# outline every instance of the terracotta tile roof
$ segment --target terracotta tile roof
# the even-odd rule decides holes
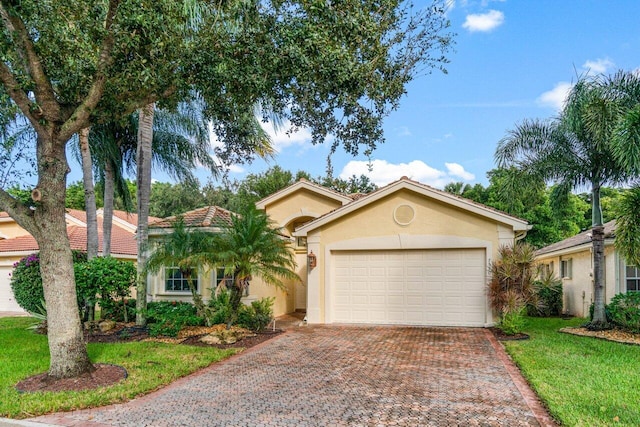
[[[186,227],[216,227],[228,225],[231,225],[231,218],[234,214],[227,210],[216,206],[209,206],[186,212],[177,216],[173,216],[165,218],[149,224],[149,228],[171,228],[179,216],[182,217]]]
[[[557,251],[568,249],[590,243],[592,241],[590,228],[574,236],[547,246],[536,251],[536,256],[538,256]],[[615,237],[616,221],[612,220],[604,224],[605,239]]]
[[[137,253],[137,244],[134,233],[121,227],[114,223],[112,230],[111,246],[113,255],[130,255],[135,256]],[[30,235],[26,235],[9,239],[0,240],[0,253],[6,252],[23,251],[37,251],[39,248],[35,239]],[[87,243],[86,226],[82,226],[74,224],[67,227],[67,231],[72,249],[86,251]],[[67,213],[76,219],[84,223],[86,222],[86,212],[72,209],[67,209]],[[99,249],[101,251],[103,238],[102,221],[98,221]]]
[[[129,212],[118,210],[113,211],[114,216],[133,225],[137,226],[138,222],[138,214],[136,213]],[[162,218],[152,216],[148,216],[148,223],[158,221]]]

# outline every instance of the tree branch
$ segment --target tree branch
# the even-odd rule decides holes
[[[0,61],[0,80],[4,86],[8,94],[31,124],[37,133],[44,132],[45,128],[40,123],[36,115],[34,115],[32,110],[33,104],[26,93],[21,89],[20,85],[6,64]]]
[[[35,51],[34,46],[27,29],[22,20],[14,13],[7,12],[6,2],[3,1],[0,13],[3,19],[17,37],[17,41],[21,46],[29,73],[35,84],[35,88],[34,93],[38,104],[42,105],[43,117],[46,113],[46,119],[50,121],[60,121],[60,107],[55,97],[54,91],[50,81],[46,75],[42,67],[40,59]]]
[[[22,227],[33,235],[36,229],[36,225],[33,216],[34,211],[13,197],[4,190],[0,188],[0,209],[5,211]]]
[[[105,22],[106,35],[103,41],[100,53],[95,77],[92,85],[87,95],[83,101],[75,110],[71,116],[63,125],[58,139],[65,142],[81,129],[87,126],[91,114],[101,99],[103,94],[107,78],[107,74],[106,70],[112,61],[112,52],[114,44],[113,22],[120,2],[120,0],[110,0],[107,14]]]

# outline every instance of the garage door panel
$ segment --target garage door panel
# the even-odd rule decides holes
[[[484,326],[486,313],[485,278],[485,249],[460,249],[456,250],[427,250],[339,252],[332,254],[332,262],[335,266],[333,289],[333,321],[349,323],[381,323],[456,326]]]

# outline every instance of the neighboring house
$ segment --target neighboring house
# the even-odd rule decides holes
[[[21,227],[5,212],[0,212],[0,311],[25,312],[15,301],[10,285],[10,276],[13,269],[13,265],[25,256],[38,251],[38,245],[34,238],[25,230]],[[135,238],[135,234],[137,226],[137,215],[121,211],[114,211],[112,234],[112,256],[118,259],[136,261],[137,255],[137,244]],[[66,209],[67,232],[69,237],[71,248],[75,250],[86,251],[87,243],[86,212],[73,209]],[[97,211],[98,219],[99,248],[102,249],[102,225],[103,213],[101,209]]]
[[[487,271],[490,261],[498,256],[498,247],[511,244],[525,236],[530,226],[525,221],[471,201],[433,188],[404,177],[369,194],[350,197],[304,180],[298,182],[258,202],[257,207],[265,211],[291,240],[298,265],[297,273],[304,280],[301,284],[286,282],[287,293],[263,285],[257,277],[251,283],[248,299],[270,296],[276,296],[275,315],[306,309],[308,323],[355,323],[454,326],[485,326],[495,323],[486,296]],[[188,290],[175,282],[175,270],[169,270],[148,280],[154,299],[175,299],[179,288],[180,298],[189,299]],[[221,222],[228,220],[230,213],[219,208],[212,207],[187,213],[188,224],[205,227],[214,231]],[[210,290],[220,278],[212,272],[199,272],[199,286],[206,300],[210,295]],[[150,239],[159,238],[171,228],[171,218],[159,223],[150,224]]]
[[[575,236],[542,248],[536,252],[536,261],[561,279],[563,284],[564,299],[563,303],[565,312],[574,316],[585,317],[589,316],[589,308],[593,301],[593,263],[591,231],[587,230]],[[614,245],[615,229],[615,220],[604,224],[605,240],[605,298],[608,303],[615,294],[631,291],[640,291],[640,270],[634,266],[628,266],[615,249]]]

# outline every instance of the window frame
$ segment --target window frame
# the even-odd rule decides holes
[[[640,267],[632,265],[625,265],[625,288],[626,292],[640,292]],[[635,285],[635,289],[630,289],[629,286],[631,280]],[[629,274],[630,269],[635,270],[633,275],[629,275]]]
[[[186,279],[182,277],[182,273],[178,266],[172,265],[174,266],[164,266],[164,293],[169,294],[191,294],[191,291],[189,287]],[[192,275],[195,275],[196,292],[200,292],[200,276],[198,267],[190,269],[193,271]],[[183,285],[181,290],[169,289],[167,285],[168,285],[169,281],[180,281]],[[169,278],[168,274],[173,271],[176,271],[181,276],[178,278],[172,276]],[[186,289],[184,288],[186,285]]]
[[[572,258],[567,258],[569,259],[564,259],[560,261],[560,274],[562,279],[572,279]]]

